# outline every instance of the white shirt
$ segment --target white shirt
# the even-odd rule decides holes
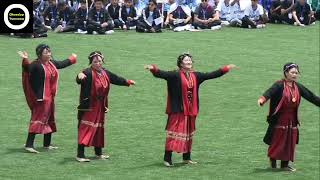
[[[252,8],[252,5],[248,6],[247,7],[244,12],[244,15],[249,17],[249,19],[254,21],[259,20],[260,16],[264,15],[263,14],[263,7],[259,4],[257,4],[257,8],[255,9]]]
[[[219,11],[220,15],[220,18],[229,21],[231,20],[231,8],[230,3],[226,4],[225,3],[223,0],[221,0],[218,4],[215,10],[218,11]]]
[[[244,13],[242,9],[241,11],[241,6],[237,3],[235,3],[231,8],[231,13],[232,19],[236,18],[241,20],[244,16]]]

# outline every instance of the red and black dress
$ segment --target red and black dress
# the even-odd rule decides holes
[[[282,80],[277,82],[269,89],[263,94],[264,103],[270,98],[270,109],[268,119],[269,126],[266,134],[264,138],[264,142],[269,145],[268,154],[269,158],[274,160],[289,161],[294,161],[295,155],[295,148],[299,141],[299,132],[298,127],[299,123],[298,116],[298,108],[301,100],[301,96],[310,102],[320,107],[320,97],[315,95],[301,84],[295,82],[291,83],[292,85],[290,87],[289,82]]]
[[[218,70],[208,73],[204,73],[192,71],[186,72],[181,70],[179,71],[164,71],[160,70],[154,65],[151,71],[155,77],[167,80],[167,88],[168,92],[166,113],[168,114],[168,119],[166,127],[166,133],[167,131],[165,148],[166,152],[189,153],[185,160],[189,160],[192,147],[192,139],[196,129],[195,124],[196,118],[198,114],[199,108],[199,97],[198,93],[200,84],[207,80],[216,78],[221,76],[228,72],[229,70],[226,66]],[[172,160],[165,157],[165,161],[170,161]]]
[[[23,59],[22,64],[23,71],[22,76],[22,82],[25,95],[28,105],[31,111],[31,119],[29,127],[29,134],[46,134],[50,134],[57,131],[55,121],[55,106],[54,99],[57,93],[58,85],[59,74],[58,69],[64,68],[73,64],[76,62],[76,58],[70,55],[69,59],[63,61],[59,61],[51,60],[46,63],[42,63],[40,60],[36,60],[31,63],[28,59]],[[33,139],[26,143],[26,147],[33,147]]]
[[[84,80],[76,79],[77,83],[81,85],[80,100],[80,104],[78,107],[78,122],[79,120],[78,129],[78,157],[84,158],[84,146],[88,147],[93,146],[99,149],[99,152],[104,147],[104,134],[105,114],[108,110],[108,95],[110,87],[110,84],[125,86],[130,86],[130,82],[124,78],[120,77],[105,69],[99,72],[91,68],[88,68],[82,71],[86,76]],[[101,155],[101,152],[95,154]]]

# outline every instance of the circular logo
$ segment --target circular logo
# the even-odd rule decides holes
[[[6,25],[10,28],[14,30],[18,30],[22,29],[28,25],[30,19],[30,15],[28,10],[24,5],[20,4],[11,4],[5,9],[4,14],[4,21]],[[23,14],[14,14],[10,13],[10,15],[9,14],[10,10],[14,9],[16,8],[20,9],[25,13]],[[10,20],[12,20],[16,20],[14,19],[22,20],[20,19],[24,19],[23,23],[18,25],[15,25],[10,22]],[[9,16],[13,16],[15,16],[12,18],[10,17],[11,18],[9,19]],[[18,18],[14,18],[17,16],[18,16]]]

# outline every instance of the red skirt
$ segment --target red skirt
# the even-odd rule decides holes
[[[35,102],[32,108],[31,113],[31,119],[29,127],[29,133],[42,134],[44,134],[56,132],[56,127],[54,113],[54,108],[55,106],[53,97],[49,97],[51,98],[46,99],[43,101],[39,102]]]
[[[165,150],[168,151],[172,151],[176,152],[181,153],[191,152],[192,146],[192,139],[195,132],[195,126],[196,116],[186,116],[182,113],[175,113],[173,114],[169,114],[168,116],[168,120],[166,130],[166,141]]]
[[[278,121],[278,123],[275,127],[273,135],[271,144],[269,147],[268,152],[268,156],[273,159],[277,160],[288,161],[294,161],[295,155],[295,148],[297,143],[298,137],[298,129],[296,125],[297,120],[296,118],[296,114],[291,112],[286,112],[282,113]]]
[[[85,146],[104,147],[104,128],[105,114],[105,110],[104,101],[94,100],[93,101],[91,107],[92,107],[91,111],[85,112],[82,117],[82,118],[79,123],[78,134],[78,144],[81,144]]]

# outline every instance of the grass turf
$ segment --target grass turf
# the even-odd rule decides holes
[[[275,81],[282,77],[282,67],[284,63],[292,61],[298,63],[301,69],[301,82],[319,96],[319,23],[315,26],[303,28],[281,25],[268,25],[267,29],[255,30],[228,28],[214,32],[183,32],[179,33],[167,32],[160,34],[140,34],[133,32],[117,32],[110,36],[102,36],[50,33],[47,39],[23,39],[0,36],[0,86],[0,123],[0,154],[1,158],[0,169],[0,179],[149,179],[216,179],[231,180],[278,179],[315,180],[319,178],[319,109],[303,99],[300,109],[300,143],[297,147],[297,156],[295,164],[298,171],[294,173],[268,171],[267,146],[261,142],[267,126],[265,120],[269,105],[259,108],[256,103],[259,96]],[[153,78],[151,74],[143,69],[143,65],[155,63],[163,70],[175,70],[176,58],[180,53],[188,51],[193,54],[196,71],[210,71],[230,63],[238,65],[240,69],[231,72],[221,78],[205,82],[200,89],[200,113],[197,120],[197,130],[194,140],[192,158],[200,163],[194,166],[181,166],[181,154],[174,154],[173,158],[178,164],[173,168],[166,168],[162,165],[165,137],[166,116],[164,112],[166,99],[166,81]],[[41,149],[43,136],[37,135],[35,145],[42,152],[37,155],[25,153],[23,147],[26,138],[30,113],[25,101],[21,84],[21,60],[15,51],[22,50],[28,51],[31,58],[35,58],[35,47],[40,43],[50,44],[55,59],[62,59],[74,52],[79,57],[76,65],[60,71],[59,91],[56,100],[56,119],[58,130],[53,137],[53,143],[59,146],[58,150],[47,152]],[[76,108],[78,101],[79,88],[75,82],[75,76],[82,69],[88,66],[87,55],[94,50],[101,50],[107,58],[105,67],[117,74],[136,81],[137,85],[131,88],[112,86],[109,97],[110,111],[106,125],[106,147],[104,151],[110,153],[111,159],[104,161],[95,160],[81,164],[75,161],[77,142],[77,131]],[[93,148],[86,148],[86,155],[93,158]]]

